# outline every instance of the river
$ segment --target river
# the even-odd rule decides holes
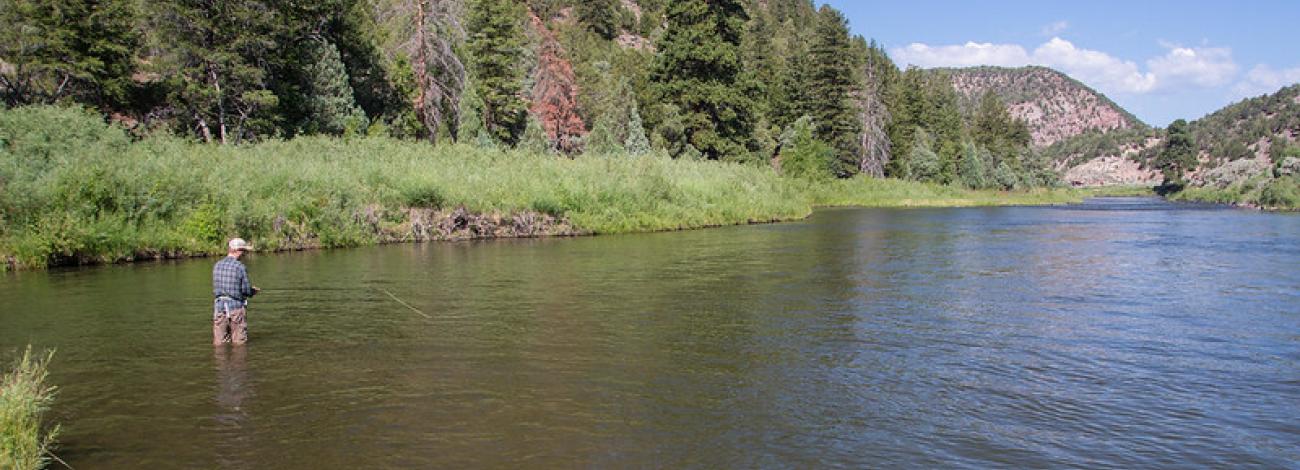
[[[285,254],[255,254],[245,259],[255,283],[266,289],[250,306],[251,344],[214,350],[210,343],[210,259],[0,275],[0,350],[7,355],[27,344],[57,349],[51,379],[60,389],[52,417],[65,425],[58,454],[75,468],[246,468],[855,467],[1293,467],[1300,461],[1300,216],[1173,204],[1146,198],[1105,198],[1074,206],[941,209],[831,209],[800,222],[640,235],[399,245]]]

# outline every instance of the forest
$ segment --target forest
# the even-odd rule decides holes
[[[966,111],[942,73],[899,69],[878,44],[850,33],[845,16],[830,6],[815,7],[811,1],[617,0],[330,0],[318,2],[257,1],[6,0],[0,15],[0,90],[6,107],[47,104],[84,106],[129,129],[137,139],[166,132],[210,144],[235,145],[310,135],[371,136],[529,150],[562,156],[635,154],[658,150],[676,158],[730,161],[774,166],[785,174],[815,178],[844,178],[862,174],[982,188],[1014,189],[1055,184],[1047,163],[1030,149],[1024,125],[1010,118],[995,95]]]

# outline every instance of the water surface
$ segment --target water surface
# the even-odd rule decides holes
[[[1155,199],[1101,199],[1067,207],[820,211],[805,222],[630,236],[406,245],[288,254],[257,254],[246,260],[255,282],[266,290],[250,308],[251,345],[214,350],[210,345],[210,260],[9,274],[0,278],[0,350],[8,353],[28,343],[58,349],[52,378],[61,388],[54,417],[65,424],[60,455],[75,468],[618,467],[750,468],[755,467],[1296,467],[1300,450],[1300,216],[1168,204]]]

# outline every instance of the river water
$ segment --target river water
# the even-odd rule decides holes
[[[644,235],[389,246],[286,254],[255,254],[246,260],[255,283],[266,289],[250,306],[251,342],[245,349],[210,346],[210,259],[0,275],[0,348],[6,355],[27,344],[58,349],[51,378],[60,388],[53,417],[64,424],[59,454],[75,468],[688,467],[700,468],[814,467],[1296,467],[1300,459],[1300,217],[1119,198],[1063,207],[819,211],[803,222]]]

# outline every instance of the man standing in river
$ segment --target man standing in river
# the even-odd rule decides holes
[[[220,345],[229,342],[236,344],[244,344],[247,340],[246,308],[248,299],[257,294],[261,290],[252,286],[245,267],[239,260],[244,253],[254,248],[241,238],[234,238],[228,242],[227,256],[218,262],[213,269],[213,293],[215,297],[213,319],[213,337],[214,345]]]

